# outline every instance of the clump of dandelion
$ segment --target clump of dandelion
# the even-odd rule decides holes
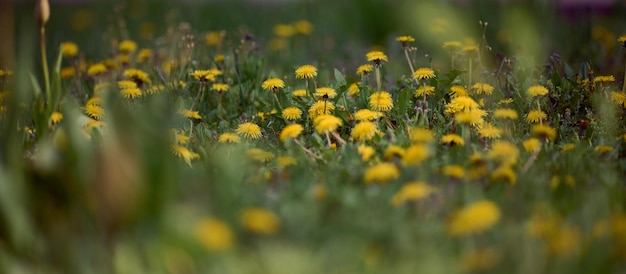
[[[243,227],[250,232],[260,235],[272,235],[279,231],[280,225],[280,221],[278,217],[272,212],[265,209],[259,208],[247,208],[241,213],[240,220]]]
[[[453,98],[460,97],[464,97],[468,96],[468,94],[467,90],[463,87],[458,85],[455,85],[450,87],[450,97]]]
[[[464,146],[465,144],[464,138],[456,134],[445,134],[447,135],[443,135],[440,140],[441,144],[446,145],[453,147],[460,146]]]
[[[385,91],[379,91],[370,95],[369,100],[369,104],[371,108],[375,111],[383,112],[387,112],[393,108],[393,100],[391,94]]]
[[[540,110],[531,110],[526,116],[526,121],[529,123],[542,123],[543,120],[547,119],[547,114],[544,112]]]
[[[480,83],[475,83],[472,87],[472,89],[475,93],[480,95],[484,94],[487,95],[491,95],[494,90],[494,87],[486,83],[482,83],[478,82]]]
[[[376,124],[368,121],[364,121],[355,125],[353,129],[351,131],[351,137],[355,139],[353,140],[360,141],[366,141],[370,140],[379,132],[377,127]]]
[[[515,110],[507,108],[499,108],[495,110],[493,114],[495,119],[506,120],[517,120],[518,118],[518,114]]]
[[[348,96],[352,96],[353,97],[359,94],[360,90],[358,84],[360,84],[356,82],[351,84],[350,85],[347,90],[348,92]]]
[[[418,127],[414,127],[409,130],[410,136],[409,136],[412,143],[419,143],[426,144],[431,143],[434,139],[434,134],[431,130],[424,128]]]
[[[424,85],[416,89],[415,94],[414,96],[417,98],[423,96],[425,97],[433,94],[435,90],[435,87],[428,85]]]
[[[367,61],[372,62],[374,63],[375,71],[376,72],[377,90],[381,90],[381,82],[380,67],[382,67],[382,63],[388,61],[388,59],[386,55],[381,51],[371,51],[366,54]]]
[[[436,188],[432,187],[426,183],[421,181],[411,182],[404,185],[402,187],[398,192],[393,195],[390,201],[392,205],[397,207],[402,205],[408,202],[415,202],[424,199],[432,194],[437,192]]]
[[[295,75],[296,79],[311,79],[317,77],[317,69],[315,66],[311,65],[305,65],[298,67],[295,71]]]
[[[310,117],[313,119],[321,115],[327,114],[331,114],[335,107],[333,103],[329,101],[325,100],[318,100],[317,102],[312,105],[311,106],[308,111]]]
[[[245,122],[245,123],[240,124],[236,130],[236,133],[246,138],[251,139],[257,139],[259,138],[263,135],[259,126],[253,123],[249,122]]]
[[[356,72],[357,76],[361,77],[365,76],[369,73],[374,70],[374,66],[373,66],[370,64],[364,64],[357,67]]]
[[[209,250],[214,251],[225,251],[229,249],[234,245],[235,239],[234,234],[228,224],[220,220],[213,218],[207,218],[200,221],[195,227],[195,235],[202,245]]]
[[[494,181],[502,181],[507,182],[511,185],[514,185],[516,182],[517,176],[515,172],[510,165],[504,164],[492,171],[491,178]]]
[[[389,163],[381,163],[370,167],[365,171],[364,178],[364,182],[368,185],[375,182],[381,184],[386,184],[395,179],[399,178],[400,174],[400,170],[394,165]]]
[[[300,119],[302,115],[302,110],[296,107],[287,107],[282,111],[282,115],[283,119],[290,121],[294,121]]]
[[[462,179],[465,175],[465,170],[462,166],[458,165],[447,165],[442,168],[442,174],[447,177],[449,177],[455,179]]]
[[[240,137],[235,133],[229,132],[225,132],[227,133],[222,133],[218,138],[218,142],[221,143],[239,143],[240,141]]]
[[[315,97],[321,98],[325,100],[327,99],[331,99],[335,97],[336,97],[337,93],[333,88],[327,87],[319,87],[321,88],[317,88],[315,93],[314,94]]]
[[[547,125],[543,125],[542,124],[538,125],[534,125],[531,129],[531,133],[536,137],[545,140],[554,140],[556,137],[557,133],[555,129]]]
[[[424,144],[414,144],[407,148],[402,158],[402,162],[404,166],[419,165],[424,161],[430,156],[428,146]]]
[[[359,154],[361,157],[362,161],[368,161],[376,152],[374,148],[373,147],[362,144],[357,148],[358,155]]]
[[[286,126],[281,130],[280,137],[279,136],[280,141],[284,142],[288,139],[290,138],[294,139],[298,137],[302,132],[304,129],[302,125],[298,124],[290,124]]]
[[[447,232],[454,236],[465,236],[478,234],[484,232],[498,223],[501,214],[498,206],[494,202],[487,200],[480,200],[482,201],[477,201],[459,210],[452,214],[450,221],[447,226]]]

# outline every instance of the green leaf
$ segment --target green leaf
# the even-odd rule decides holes
[[[339,70],[335,68],[334,71],[334,75],[335,79],[337,82],[337,87],[345,86],[346,85],[346,81],[345,77]]]

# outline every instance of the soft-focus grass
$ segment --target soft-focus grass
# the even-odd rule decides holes
[[[129,101],[120,96],[115,83],[123,77],[119,68],[103,79],[114,85],[103,97],[106,127],[84,137],[84,105],[95,89],[93,78],[65,79],[57,91],[64,97],[57,110],[65,115],[59,125],[50,126],[39,105],[49,101],[37,95],[30,74],[43,86],[30,5],[18,6],[18,61],[10,80],[1,82],[0,90],[10,91],[0,121],[0,271],[8,273],[366,273],[453,273],[465,271],[543,273],[617,272],[624,267],[626,249],[624,180],[626,171],[623,108],[610,102],[609,93],[621,89],[624,50],[615,42],[611,48],[584,32],[564,31],[563,18],[553,17],[556,8],[537,4],[501,6],[484,3],[459,8],[446,2],[418,4],[403,1],[327,2],[256,5],[237,3],[189,6],[131,1],[122,9],[108,3],[82,7],[52,5],[52,17],[47,27],[50,64],[54,65],[62,41],[75,41],[87,62],[97,62],[113,57],[112,50],[120,40],[133,39],[142,48],[161,49],[165,58],[179,59],[182,21],[189,23],[196,42],[192,62],[159,75],[161,63],[151,61],[136,66],[147,72],[154,84],[183,81],[186,85]],[[489,152],[494,141],[478,138],[474,128],[462,148],[439,145],[441,135],[465,131],[444,113],[451,84],[467,85],[467,57],[459,57],[456,70],[449,70],[449,53],[441,49],[442,41],[472,39],[481,42],[480,20],[489,22],[486,38],[493,50],[484,52],[483,70],[474,70],[474,79],[497,87],[492,96],[472,96],[487,101],[483,108],[492,112],[499,100],[510,96],[521,119],[507,123],[489,121],[511,132],[503,137],[521,152],[513,169],[517,178],[513,184],[489,177],[500,164],[486,159],[488,173],[483,179],[452,179],[442,174],[443,166],[457,164],[470,171],[469,155]],[[324,135],[315,132],[306,112],[313,100],[292,98],[290,92],[306,84],[293,76],[294,68],[309,63],[318,67],[317,85],[333,87],[340,94],[331,101],[339,107],[333,114],[344,121],[338,132],[346,141],[355,122],[349,118],[357,109],[368,108],[366,95],[376,91],[374,77],[363,83],[358,97],[346,96],[348,85],[361,80],[354,72],[356,66],[366,63],[365,52],[380,46],[391,60],[382,66],[383,88],[393,94],[394,108],[377,125],[384,134],[367,143],[377,151],[370,161],[362,161],[356,141],[329,149]],[[415,37],[418,50],[412,59],[416,67],[433,67],[438,77],[427,81],[437,89],[429,98],[431,129],[437,140],[428,145],[430,157],[418,166],[403,165],[399,159],[386,160],[400,167],[400,177],[386,184],[365,185],[362,175],[382,158],[388,145],[410,146],[407,129],[425,126],[425,121],[417,119],[415,89],[400,44],[393,39],[406,33]],[[190,108],[200,84],[189,72],[213,67],[212,57],[219,52],[227,56],[223,79],[232,86],[221,99],[209,89],[196,107],[202,118],[194,121],[191,148],[200,159],[188,162],[173,155],[171,128],[189,134],[191,120],[179,115],[179,109]],[[546,142],[536,156],[523,150],[522,142],[532,136],[523,115],[537,107],[524,92],[534,83],[549,86],[550,94],[541,101],[549,124],[557,130],[557,140]],[[447,231],[456,211],[484,198],[500,208],[500,220],[484,232],[467,236],[453,236]],[[282,106],[296,105],[306,113],[298,122],[306,127],[299,140],[323,160],[312,158],[294,141],[280,142],[277,137],[287,122],[271,110],[279,107],[271,93],[260,88],[268,77],[284,78],[287,86],[276,95]],[[202,243],[196,232],[199,222],[214,217],[227,225],[235,240],[226,251]],[[273,52],[268,46],[275,23],[291,23],[302,18],[311,21],[316,29],[311,35],[291,37],[286,48]],[[274,212],[281,226],[273,235],[258,235],[241,224],[241,212],[254,206]],[[402,186],[418,179],[439,190],[422,200],[395,207],[389,202]],[[251,121],[262,127],[263,138],[229,145],[216,142],[222,133],[234,131],[243,121]],[[263,164],[249,159],[248,148],[261,148],[278,156],[293,156],[298,164],[280,169],[274,159]],[[584,79],[590,66],[597,75],[615,75],[616,82],[597,85],[595,93],[574,79],[577,72]],[[617,39],[624,27],[616,16],[572,23],[590,28],[603,24]],[[205,45],[204,33],[222,29],[228,32],[221,50]],[[516,60],[510,75],[497,74],[498,53]],[[89,13],[90,27],[80,31],[71,25],[77,10]],[[260,50],[247,52],[240,39],[251,32]],[[555,49],[562,59],[551,72],[544,66]],[[475,254],[474,269],[464,270],[461,266],[466,254]],[[146,22],[154,23],[153,37],[142,37],[141,25]],[[430,33],[440,17],[447,21],[442,33]],[[544,232],[535,237],[529,232],[531,225],[544,226]],[[614,149],[605,153],[594,151],[596,145],[611,145]],[[315,189],[323,184],[328,194],[315,196]],[[563,182],[556,189],[549,186],[556,176]],[[575,143],[572,151],[562,152],[562,145]],[[564,183],[568,175],[575,180],[573,187]],[[82,98],[76,95],[78,86],[86,92]],[[573,111],[566,122],[565,107]],[[526,163],[532,163],[526,173],[521,174]]]

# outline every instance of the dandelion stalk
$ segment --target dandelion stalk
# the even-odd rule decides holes
[[[297,139],[293,139],[294,142],[306,153],[310,156],[316,159],[321,160],[325,162],[324,159],[319,156],[313,152],[309,149],[308,149],[301,144]]]
[[[537,105],[539,113],[541,113],[541,109],[540,105],[539,100],[535,101],[537,102]],[[540,118],[539,120],[541,125],[543,125],[543,124],[542,120],[544,120]]]
[[[50,16],[50,9],[48,0],[40,0],[36,2],[35,11],[35,18],[39,24],[40,36],[40,47],[42,62],[42,66],[44,77],[44,81],[46,96],[46,100],[50,100],[51,95],[49,75],[49,71],[48,67],[46,50],[45,35],[45,26]]]
[[[404,47],[404,51],[405,57],[409,65],[411,72],[411,74],[414,74],[415,71],[409,56],[408,49],[408,47]]]
[[[332,131],[331,133],[336,140],[342,145],[346,145],[347,142],[342,138],[339,135],[336,131]]]
[[[381,77],[380,70],[379,66],[375,66],[375,72],[376,76],[377,88],[378,91],[382,90],[381,87]]]

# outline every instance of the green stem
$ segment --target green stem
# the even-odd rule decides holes
[[[381,91],[381,80],[380,69],[377,65],[375,68],[376,77],[377,87],[377,91]]]
[[[42,66],[44,77],[44,81],[46,96],[46,100],[50,101],[51,97],[51,94],[49,76],[49,75],[46,50],[45,37],[45,27],[41,25],[40,30],[40,46],[42,62]]]
[[[622,92],[626,92],[626,65],[625,63],[625,67],[624,76],[623,83]]]

